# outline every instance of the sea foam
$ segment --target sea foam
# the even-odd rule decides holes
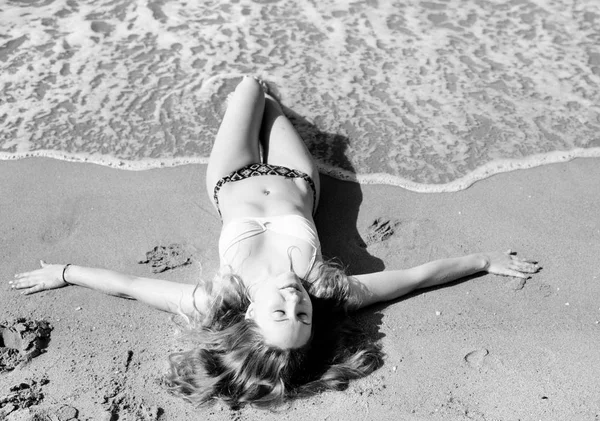
[[[387,183],[422,192],[455,191],[496,173],[583,157],[600,157],[600,4],[594,0],[541,2],[420,2],[272,1],[204,2],[110,0],[69,2],[47,0],[27,1],[11,0],[0,6],[0,26],[4,29],[0,45],[0,159],[46,156],[134,170],[206,162],[228,96],[244,73],[267,79],[324,172],[339,178],[366,183]]]

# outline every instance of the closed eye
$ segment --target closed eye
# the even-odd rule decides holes
[[[284,310],[275,310],[274,309],[273,314],[277,320],[275,321],[283,321],[288,320],[288,319]],[[308,314],[303,312],[297,314],[297,319],[298,317],[299,321],[306,325],[311,325]]]
[[[306,313],[299,313],[298,315],[298,319],[303,323],[307,325],[311,325],[308,314]]]

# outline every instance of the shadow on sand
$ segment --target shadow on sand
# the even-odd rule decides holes
[[[319,206],[314,219],[317,227],[324,257],[341,263],[348,274],[354,275],[381,271],[385,269],[383,261],[368,253],[366,244],[357,228],[358,213],[363,199],[361,187],[359,183],[338,180],[328,176],[321,175],[321,193]],[[327,148],[329,156],[333,157],[337,166],[347,171],[354,173],[354,169],[345,155],[349,142],[347,137],[337,134],[328,133],[321,131],[314,125],[287,107],[282,106],[285,113],[315,155],[313,148]],[[372,340],[380,340],[385,336],[380,331],[383,317],[378,306],[352,315]]]

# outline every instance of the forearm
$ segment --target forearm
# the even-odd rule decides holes
[[[422,265],[416,268],[420,273],[419,279],[415,289],[422,288],[426,288],[450,282],[486,270],[488,262],[484,254],[478,253],[460,257],[443,259],[430,262]]]
[[[64,272],[64,279],[68,284],[81,286],[96,290],[106,294],[127,298],[134,298],[131,294],[132,286],[136,277],[119,273],[114,271],[98,268],[93,268],[73,265],[69,265]]]
[[[62,288],[67,285],[77,285],[89,288],[110,295],[138,300],[146,304],[164,311],[191,313],[204,310],[202,306],[206,304],[206,294],[202,293],[196,294],[196,286],[158,279],[128,275],[109,270],[71,265],[50,264],[40,261],[41,269],[16,274],[14,280],[8,282],[12,289],[21,290],[21,293],[27,295],[50,289]]]
[[[65,281],[71,284],[83,286],[111,295],[138,300],[155,308],[173,313],[180,311],[188,314],[195,310],[193,297],[195,286],[157,279],[132,276],[105,269],[83,267],[70,265],[65,272]]]

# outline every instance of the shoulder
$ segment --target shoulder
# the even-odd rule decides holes
[[[328,300],[333,300],[337,302],[348,310],[354,310],[362,307],[361,303],[368,291],[356,277],[352,276],[348,276],[340,264],[320,258],[315,263],[313,269],[306,280],[309,284],[310,293],[316,297]]]
[[[347,310],[352,311],[358,310],[369,305],[373,303],[373,293],[367,287],[360,279],[360,275],[356,276],[348,276],[348,282],[351,293],[350,294],[351,299],[348,301]]]

